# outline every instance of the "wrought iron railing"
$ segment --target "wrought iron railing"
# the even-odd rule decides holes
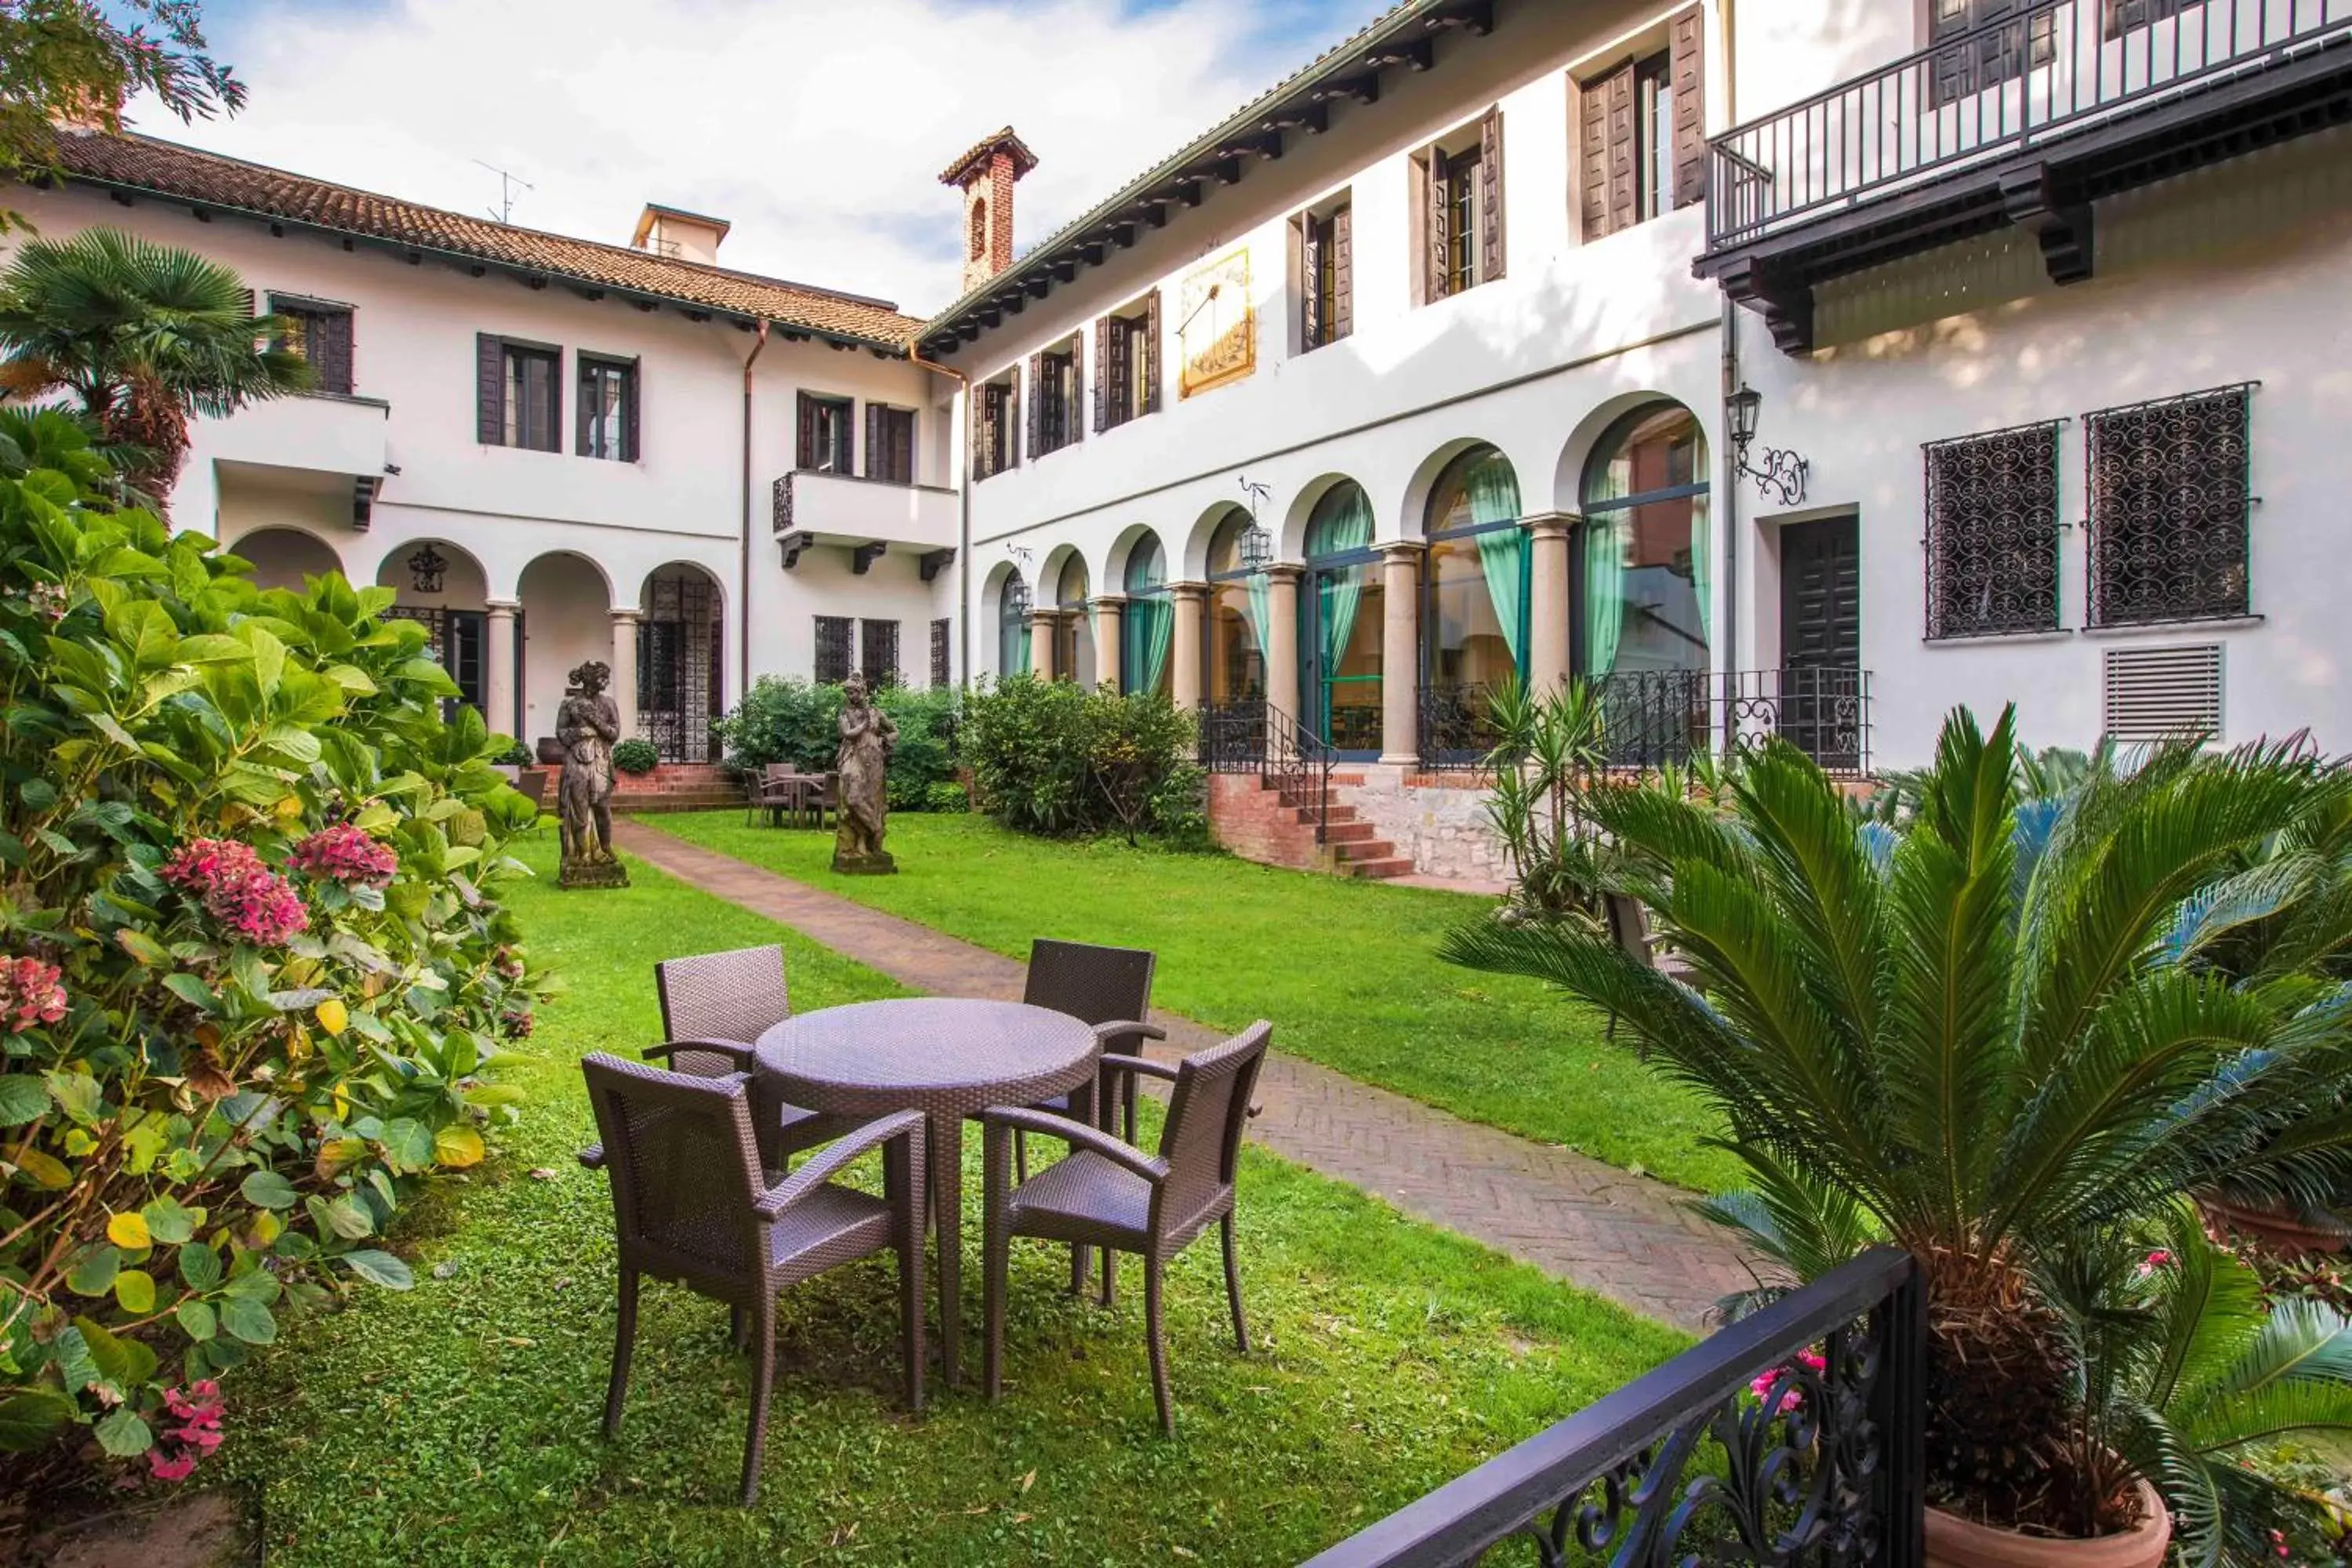
[[[1833,775],[1865,776],[1871,765],[1871,673],[1865,670],[1824,667],[1793,667],[1778,669],[1722,672],[1675,670],[1619,672],[1591,681],[1601,705],[1604,740],[1610,766],[1632,770],[1685,763],[1696,756],[1754,746],[1774,734],[1789,741]]]
[[[1213,773],[1257,773],[1263,785],[1276,792],[1285,805],[1308,812],[1318,845],[1327,841],[1330,783],[1337,753],[1326,741],[1263,699],[1243,699],[1203,708],[1200,721],[1199,756],[1202,767]]]
[[[1825,1568],[1920,1568],[1925,1557],[1925,1289],[1913,1259],[1894,1248],[1867,1253],[1310,1560],[1306,1568],[1454,1568],[1496,1555],[1549,1568],[1574,1563],[1753,1562]],[[1760,1396],[1749,1385],[1769,1376]],[[1800,1358],[1818,1352],[1820,1368]]]
[[[1418,753],[1422,770],[1433,772],[1480,772],[1503,737],[1492,711],[1496,688],[1483,683],[1425,683],[1417,691],[1418,722]]]
[[[2298,58],[2322,38],[2352,31],[2352,0],[2039,0],[1712,139],[1708,212],[1709,248],[1726,249],[1829,210],[1928,183],[1961,168],[2144,110]]]

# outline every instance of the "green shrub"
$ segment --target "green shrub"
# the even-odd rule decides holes
[[[520,741],[515,741],[491,759],[497,765],[525,767],[532,766],[535,761],[531,749]]]
[[[951,780],[933,783],[926,790],[921,809],[928,812],[942,814],[966,814],[971,810],[971,803],[969,792],[964,784]]]
[[[0,410],[0,1448],[59,1455],[69,1433],[176,1479],[209,1445],[187,1435],[218,1419],[212,1392],[165,1400],[166,1387],[215,1377],[277,1336],[276,1313],[324,1300],[357,1280],[404,1289],[409,1270],[379,1239],[397,1208],[434,1170],[477,1164],[513,1094],[478,1077],[502,1037],[527,1034],[537,987],[493,885],[516,867],[501,847],[532,814],[492,765],[492,742],[478,711],[439,712],[455,689],[414,623],[379,618],[394,595],[328,574],[300,591],[257,589],[245,563],[141,510],[105,511],[110,476],[77,425],[55,411]]]
[[[760,677],[740,704],[713,728],[732,768],[750,774],[772,763],[815,773],[832,770],[836,756],[842,689],[837,684],[814,685],[798,678]],[[895,810],[923,810],[931,785],[954,780],[958,695],[953,689],[884,687],[876,695],[876,703],[899,729],[886,778],[889,805]]]
[[[1010,678],[969,698],[961,737],[982,808],[1010,828],[1048,836],[1118,830],[1131,841],[1142,832],[1182,839],[1205,838],[1202,781],[1196,765],[1194,721],[1163,695],[1121,695],[1104,689],[1090,692],[1069,681],[1043,681],[1026,675]]]
[[[659,752],[652,742],[642,738],[631,737],[621,741],[611,748],[611,760],[616,771],[635,776],[640,776],[653,773],[659,764]]]

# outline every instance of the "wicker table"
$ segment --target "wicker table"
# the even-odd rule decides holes
[[[1092,1027],[1068,1015],[1020,1003],[919,997],[856,1004],[799,1015],[765,1031],[756,1043],[758,1063],[789,1103],[828,1113],[873,1118],[907,1109],[925,1112],[929,1125],[927,1154],[938,1232],[943,1376],[952,1383],[958,1375],[963,1118],[992,1105],[1028,1105],[1067,1091],[1076,1113],[1089,1120],[1100,1048]]]

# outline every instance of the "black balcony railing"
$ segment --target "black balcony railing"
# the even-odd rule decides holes
[[[1545,1567],[1587,1562],[1628,1564],[1727,1562],[1917,1568],[1925,1562],[1925,1288],[1910,1256],[1883,1247],[1853,1260],[1309,1561],[1306,1568],[1448,1568],[1486,1559]],[[1749,1385],[1763,1373],[1774,1377],[1759,1397]],[[1798,1358],[1819,1352],[1819,1370]]]
[[[2320,47],[2352,37],[2352,0],[2039,0],[1713,139],[1707,222],[1711,251],[1738,247],[1797,222],[1946,178],[1956,170],[2088,131],[2302,60]]]
[[[1839,668],[1792,667],[1778,669],[1722,672],[1674,670],[1620,672],[1592,681],[1602,706],[1604,740],[1611,766],[1633,769],[1685,763],[1696,755],[1755,746],[1775,734],[1791,742],[1833,775],[1860,777],[1869,772],[1871,729],[1870,671]]]

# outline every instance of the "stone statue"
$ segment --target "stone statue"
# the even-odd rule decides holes
[[[571,670],[567,692],[559,710],[556,737],[563,754],[558,801],[562,836],[562,863],[558,885],[563,888],[627,886],[626,872],[614,853],[610,801],[615,784],[611,748],[619,738],[619,714],[614,701],[604,692],[610,677],[610,666],[593,659]]]
[[[887,813],[887,765],[898,733],[893,721],[872,704],[862,673],[852,672],[844,686],[844,701],[839,719],[837,825],[833,870],[845,874],[888,874],[896,871],[895,859],[883,848]]]

